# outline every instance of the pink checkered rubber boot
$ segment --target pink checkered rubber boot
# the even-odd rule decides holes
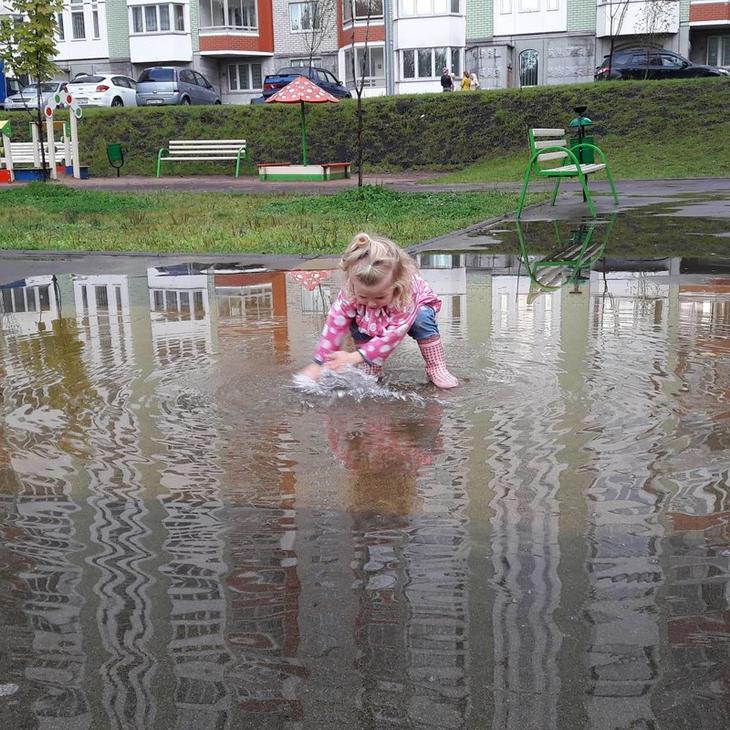
[[[372,376],[376,378],[380,378],[383,373],[383,367],[378,365],[371,364],[365,361],[357,366],[361,371],[368,375]]]
[[[439,335],[430,338],[418,341],[418,345],[426,364],[426,373],[429,380],[437,387],[443,389],[450,389],[458,386],[458,381],[448,370],[446,364],[444,350]]]

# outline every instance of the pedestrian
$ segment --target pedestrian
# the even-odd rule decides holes
[[[478,90],[480,87],[480,83],[479,81],[476,73],[472,71],[470,75],[470,86],[471,90]]]
[[[461,91],[467,91],[471,89],[471,80],[469,72],[465,70],[462,77],[460,87]]]
[[[420,275],[414,260],[389,239],[372,237],[366,233],[358,233],[342,255],[340,266],[345,275],[345,283],[331,307],[312,363],[299,373],[313,380],[318,380],[324,367],[337,372],[349,365],[358,366],[370,375],[381,376],[383,364],[407,334],[416,340],[425,363],[426,375],[433,384],[442,389],[455,388],[459,381],[448,371],[436,318],[442,302]],[[349,330],[357,349],[352,353],[339,348]]]
[[[444,67],[441,75],[440,80],[443,92],[449,92],[453,91],[453,78],[448,68]]]

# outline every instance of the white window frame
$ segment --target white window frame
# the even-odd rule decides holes
[[[317,16],[310,16],[311,19],[320,21],[317,26],[304,28],[302,22],[303,17],[300,10],[305,6],[309,5],[316,11],[318,6],[309,0],[295,0],[289,3],[289,15],[290,33],[303,33],[321,30],[321,17]],[[298,20],[300,24],[299,28],[294,28],[294,22],[295,18],[291,12],[296,8],[299,14]]]
[[[258,5],[257,0],[249,0],[253,11],[252,23],[248,25],[235,25],[231,23],[231,14],[230,9],[232,5],[236,6],[241,4],[242,0],[222,0],[224,9],[224,21],[223,25],[217,24],[207,25],[203,25],[204,20],[203,9],[207,7],[208,12],[208,17],[211,23],[213,22],[213,10],[212,5],[215,0],[198,0],[199,4],[199,21],[203,30],[210,29],[214,29],[218,30],[223,29],[238,31],[254,32],[258,30]]]
[[[438,47],[405,49],[401,49],[400,54],[400,67],[401,81],[407,82],[430,81],[439,80],[441,76],[441,67],[436,65],[435,56],[436,50],[443,50],[447,59],[446,64],[450,67],[451,73],[459,77],[462,72],[463,62],[462,47],[456,46],[450,46],[442,47]],[[419,51],[430,51],[431,57],[431,69],[434,75],[430,76],[419,76]],[[405,52],[412,52],[414,55],[414,76],[406,78],[404,69],[405,65]],[[454,69],[454,52],[458,53],[458,68]]]
[[[398,0],[398,7],[399,17],[420,17],[454,15],[463,15],[462,9],[464,0]],[[457,10],[453,8],[455,1],[457,5]],[[443,7],[436,7],[438,5]]]
[[[248,92],[257,92],[262,90],[264,76],[261,62],[253,61],[246,61],[238,63],[228,64],[227,73],[227,80],[229,91],[233,93]],[[241,67],[247,66],[248,84],[248,88],[241,88]],[[258,87],[253,85],[253,66],[259,66],[259,76],[261,83]],[[231,69],[235,69],[237,85],[235,89],[231,84]]]
[[[357,0],[343,0],[343,25],[348,25],[352,24],[354,19],[355,24],[362,23],[366,23],[368,19],[367,12],[363,15],[356,15]],[[381,7],[380,14],[373,13],[369,16],[371,24],[374,21],[380,21],[384,18],[383,11],[383,0],[380,0]],[[370,3],[376,2],[379,0],[370,0]],[[347,12],[348,8],[350,12]]]
[[[384,67],[382,76],[377,76],[371,75],[373,62],[373,51],[381,51],[383,55],[383,65],[385,49],[383,45],[368,44],[367,48],[368,56],[368,65],[367,74],[364,78],[364,87],[385,87]],[[345,64],[345,85],[349,88],[354,88],[355,81],[351,78],[352,66],[351,58],[352,50],[352,45],[345,48],[344,62]],[[364,46],[355,46],[356,53],[355,60],[357,77],[357,81],[360,82],[360,65]]]
[[[162,2],[160,3],[148,3],[137,5],[129,6],[129,19],[130,35],[154,35],[180,33],[185,33],[185,18],[184,5],[181,3],[168,3]],[[160,10],[163,6],[168,8],[168,29],[161,29],[161,14]],[[154,9],[154,15],[155,29],[151,30],[148,29],[148,10]],[[181,8],[183,29],[178,29],[176,21],[179,16],[176,11],[177,8]],[[134,20],[139,19],[141,26],[141,30],[138,30]]]
[[[707,37],[706,58],[706,64],[722,68],[730,68],[730,63],[726,64],[723,63],[723,57],[727,51],[730,58],[730,50],[725,51],[730,45],[730,34],[720,34],[716,35],[712,35]],[[717,57],[714,63],[710,59],[710,46],[712,42],[713,46],[716,42],[717,48],[716,53]]]
[[[56,34],[59,41],[61,42],[65,41],[65,26],[64,15],[62,12],[58,12],[56,18],[57,28],[57,32]]]

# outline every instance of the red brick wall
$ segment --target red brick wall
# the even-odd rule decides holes
[[[257,36],[245,36],[236,34],[226,35],[200,35],[200,52],[211,51],[260,51],[273,53],[274,48],[273,39],[273,23],[272,0],[258,0],[258,19],[259,27]]]
[[[726,20],[730,24],[730,2],[716,2],[718,3],[698,4],[692,3],[690,6],[690,22],[696,22],[716,20]]]

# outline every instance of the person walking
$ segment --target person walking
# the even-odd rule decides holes
[[[441,74],[440,81],[442,88],[442,92],[449,92],[453,91],[453,78],[448,68],[444,67]]]

